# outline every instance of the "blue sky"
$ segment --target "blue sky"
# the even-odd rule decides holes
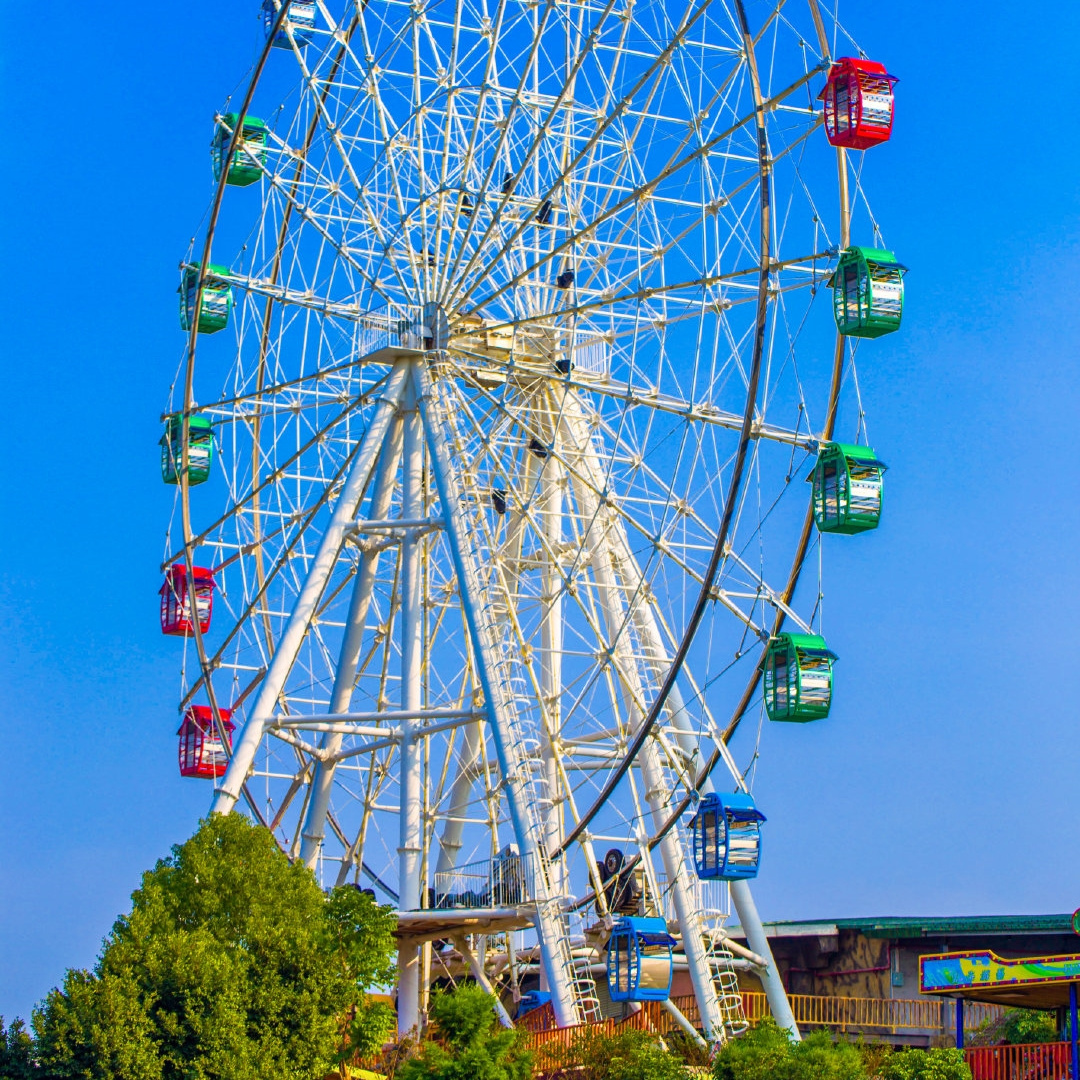
[[[890,464],[887,519],[876,535],[826,545],[826,629],[845,640],[837,704],[828,722],[784,731],[755,790],[769,812],[766,865],[755,892],[765,919],[853,915],[1052,912],[1080,907],[1077,715],[1080,486],[1078,353],[1080,258],[1073,74],[1080,8],[1054,3],[972,5],[914,1],[895,9],[848,2],[843,19],[862,46],[901,77],[895,137],[876,163],[872,202],[890,245],[910,267],[904,331],[880,342],[860,369],[873,443]],[[180,350],[175,310],[176,267],[210,197],[209,117],[246,70],[259,41],[255,0],[203,5],[51,3],[26,15],[9,0],[0,9],[17,27],[0,52],[6,118],[1,343],[4,468],[0,470],[0,1014],[26,1014],[69,966],[88,966],[144,868],[189,833],[207,804],[207,787],[178,779],[175,758],[176,644],[157,632],[158,568],[171,497],[157,475],[158,420]]]

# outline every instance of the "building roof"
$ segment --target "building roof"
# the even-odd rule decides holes
[[[1015,915],[916,917],[875,917],[765,922],[764,927],[768,938],[792,937],[833,936],[841,930],[856,930],[868,937],[894,939],[970,935],[1003,934],[1073,933],[1073,918],[1071,914]],[[735,937],[742,937],[741,928],[733,926],[728,932]]]

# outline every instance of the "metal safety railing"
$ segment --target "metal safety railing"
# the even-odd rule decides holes
[[[951,1032],[954,1024],[954,1003],[950,1000],[837,997],[793,994],[788,997],[796,1023],[801,1026],[826,1026],[841,1032],[867,1030],[894,1033],[902,1031],[921,1032]],[[970,1031],[985,1021],[997,1019],[1004,1013],[1001,1006],[965,1002],[965,1025]],[[770,1013],[765,993],[742,992],[743,1006],[750,1023],[757,1023]],[[676,1000],[685,1013],[690,1008],[697,1015],[693,998]]]
[[[898,1032],[940,1034],[951,1032],[954,1018],[954,1004],[952,1000],[854,998],[805,995],[788,995],[794,1017],[800,1027],[826,1026],[841,1033],[894,1034]],[[625,1020],[607,1019],[600,1024],[555,1029],[550,1015],[528,1016],[524,1025],[530,1033],[524,1038],[529,1049],[539,1050],[550,1041],[565,1049],[571,1046],[586,1028],[606,1034],[637,1028],[663,1033],[675,1029],[675,1021],[657,1002],[649,1002]],[[1041,1074],[1034,1072],[991,1072],[981,1075],[972,1067],[975,1080],[1067,1080],[1068,1044],[1044,1044],[1066,1047],[1066,1071]],[[742,1009],[748,1021],[755,1025],[771,1013],[764,993],[742,992]],[[973,1028],[985,1021],[999,1019],[1004,1010],[1001,1006],[965,1002],[965,1024]],[[700,1014],[695,996],[678,996],[671,1000],[690,1022],[700,1028]],[[969,1055],[1021,1049],[1010,1047],[991,1047],[965,1051]],[[1002,1061],[1025,1060],[1023,1055],[1006,1056]],[[1031,1061],[1045,1060],[1035,1055]]]
[[[505,853],[486,859],[480,860],[434,875],[434,907],[440,909],[506,907],[530,901],[527,884],[534,869],[530,854]]]
[[[970,1068],[973,1080],[1070,1080],[1071,1045],[1067,1042],[1010,1045],[967,1048],[964,1052],[965,1060]]]
[[[422,308],[403,308],[392,311],[380,311],[370,312],[361,317],[355,333],[354,354],[359,357],[369,356],[387,348],[400,348],[421,351],[425,349],[425,337]]]

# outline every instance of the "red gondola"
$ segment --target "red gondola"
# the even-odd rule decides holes
[[[179,740],[179,767],[181,776],[206,779],[219,778],[225,774],[231,749],[234,725],[231,721],[231,710],[220,710],[221,726],[220,732],[215,726],[212,709],[206,706],[190,706],[185,713],[183,722],[178,732]]]
[[[832,65],[826,86],[818,98],[823,101],[826,133],[830,144],[851,149],[866,149],[888,140],[891,136],[894,114],[893,86],[899,79],[887,73],[883,64],[844,56]]]
[[[162,632],[167,635],[190,636],[194,633],[190,593],[194,592],[200,632],[205,634],[210,628],[213,594],[216,584],[211,570],[200,567],[193,567],[193,581],[189,583],[186,564],[177,562],[170,567],[160,591],[161,600],[160,615]]]

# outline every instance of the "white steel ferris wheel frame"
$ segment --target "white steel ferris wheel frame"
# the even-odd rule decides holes
[[[356,345],[294,381],[318,384],[345,367],[379,368],[381,374],[340,397],[340,417],[356,413],[361,422],[342,439],[344,447],[316,484],[317,496],[293,513],[318,538],[313,550],[304,550],[287,609],[271,613],[266,582],[297,556],[300,548],[270,549],[259,532],[259,499],[318,441],[329,441],[334,424],[322,421],[310,443],[295,446],[292,455],[266,462],[268,480],[254,464],[245,494],[230,493],[232,516],[241,521],[241,511],[256,522],[255,537],[226,560],[235,566],[242,557],[255,561],[254,580],[244,586],[242,611],[233,633],[265,636],[266,662],[239,694],[245,716],[227,773],[215,795],[213,810],[228,813],[242,798],[263,823],[278,827],[291,801],[299,796],[301,809],[288,849],[312,867],[323,857],[327,822],[337,830],[331,809],[336,774],[346,762],[375,757],[391,747],[398,787],[397,906],[405,914],[428,909],[424,892],[432,840],[439,844],[435,875],[450,873],[470,827],[471,792],[482,776],[500,807],[490,819],[493,844],[499,837],[498,820],[504,821],[518,848],[542,972],[560,1026],[588,1020],[595,1005],[588,967],[571,944],[567,916],[591,896],[601,914],[607,914],[592,843],[608,837],[611,809],[632,787],[634,811],[624,814],[625,840],[639,848],[630,865],[640,864],[653,891],[662,892],[673,925],[677,925],[706,1035],[717,1041],[736,1029],[738,1005],[725,997],[715,936],[701,933],[701,903],[678,825],[699,794],[712,790],[712,771],[722,760],[739,788],[746,782],[726,747],[756,695],[761,671],[755,664],[723,730],[711,720],[689,667],[697,632],[718,608],[729,613],[762,641],[777,633],[788,619],[808,627],[791,607],[814,532],[812,512],[804,514],[783,588],[770,588],[734,547],[733,539],[759,442],[768,441],[806,452],[832,437],[849,353],[841,336],[835,336],[823,421],[817,432],[767,422],[764,405],[778,300],[785,292],[784,274],[797,271],[805,275],[799,285],[820,285],[826,276],[816,263],[850,244],[849,167],[844,150],[837,150],[839,218],[835,243],[824,253],[816,249],[785,260],[777,250],[772,178],[778,162],[793,146],[776,153],[770,148],[769,116],[788,107],[788,99],[826,71],[833,50],[816,0],[807,0],[818,51],[801,76],[771,96],[764,90],[756,56],[768,28],[785,19],[784,2],[774,4],[753,32],[742,0],[704,2],[689,5],[666,41],[654,45],[632,94],[608,105],[608,116],[596,119],[597,130],[614,127],[612,117],[630,111],[627,102],[691,40],[693,28],[719,9],[735,29],[731,51],[752,107],[710,139],[698,134],[694,147],[658,175],[638,176],[629,190],[595,203],[601,213],[567,231],[573,239],[551,242],[548,252],[531,253],[522,237],[532,231],[562,184],[573,173],[573,160],[553,182],[548,177],[525,210],[507,211],[527,167],[524,159],[511,183],[503,179],[495,211],[471,205],[467,182],[436,184],[434,209],[424,210],[426,195],[416,201],[421,229],[433,233],[435,250],[406,238],[407,262],[415,274],[407,283],[388,253],[397,241],[389,239],[369,205],[367,235],[382,237],[384,263],[373,273],[371,259],[358,270],[368,300],[380,294],[388,304],[378,326],[390,330],[369,353]],[[526,261],[510,268],[486,299],[487,305],[517,289],[546,296],[536,283],[565,264],[587,273],[577,247],[593,236],[592,254],[602,250],[595,236],[603,219],[617,220],[621,207],[642,205],[664,193],[663,185],[687,158],[696,163],[727,154],[732,132],[752,132],[753,215],[757,224],[756,262],[724,273],[702,265],[695,280],[636,287],[624,284],[622,293],[578,293],[558,311],[543,298],[525,313],[489,317],[481,333],[514,341],[502,352],[475,345],[476,325],[468,323],[461,303],[477,293],[488,235],[503,211],[509,239],[500,251],[525,252]],[[730,305],[719,290],[745,278],[757,281],[745,296],[754,313],[747,335],[746,363],[739,368],[745,397],[742,412],[661,392],[659,376],[650,387],[611,377],[597,379],[563,360],[553,375],[552,360],[573,357],[578,324],[600,311],[643,302],[687,288],[699,295],[696,305],[712,304],[720,314]],[[684,591],[695,596],[677,630],[671,630],[671,599],[657,600],[662,575],[639,562],[632,488],[617,489],[615,473],[622,459],[599,450],[611,436],[591,403],[600,399],[625,410],[649,410],[708,428],[730,432],[735,438],[714,525],[699,528],[695,555],[689,542],[680,556],[670,537],[652,546],[681,570]],[[283,194],[279,237],[273,250],[273,273],[231,272],[229,282],[247,298],[264,305],[258,386],[200,407],[195,396],[196,325],[189,333],[183,383],[183,434],[178,506],[184,543],[178,551],[191,573],[200,547],[226,534],[192,526],[193,491],[188,483],[188,421],[193,414],[209,415],[232,425],[234,447],[250,447],[253,460],[260,457],[262,432],[271,421],[272,374],[264,363],[271,310],[298,311],[305,318],[363,323],[371,308],[351,300],[293,288],[279,273],[291,217],[326,238],[334,216],[315,207],[314,194],[284,183],[277,173],[270,190]],[[614,734],[564,739],[558,722],[569,687],[563,663],[590,666],[564,644],[573,618],[566,605],[576,600],[571,583],[590,595],[589,626],[601,649],[591,667],[593,679],[607,678],[619,716]],[[321,19],[330,27],[325,56],[336,49],[338,58],[318,80],[295,39],[292,47],[310,97],[317,102],[306,137],[282,142],[282,160],[297,162],[295,177],[300,176],[320,123],[359,192],[374,191],[404,201],[396,174],[391,185],[375,177],[366,188],[337,124],[329,118],[327,99],[354,33],[377,3],[357,3],[349,25],[337,24],[322,4]],[[433,644],[430,623],[437,544],[453,604],[460,607],[463,625],[458,649],[472,690],[459,701],[431,701],[425,687],[429,668],[442,662],[447,646]],[[394,660],[399,666],[397,702],[389,701],[381,688],[375,706],[359,712],[351,706],[364,663],[360,654],[372,636],[372,619],[387,561],[380,554],[396,549],[390,614],[379,625],[398,635]],[[490,458],[489,475],[498,479],[507,451],[490,449],[482,433],[469,429],[470,408],[513,428],[519,447],[513,460],[520,466],[522,496],[497,535],[484,523],[491,511],[478,509],[493,489],[482,486],[477,473]],[[303,649],[309,649],[322,624],[331,625],[331,602],[342,608],[348,592],[347,611],[336,626],[336,657],[326,661],[326,698],[297,705],[288,685]],[[775,1017],[794,1031],[794,1022],[746,882],[731,885],[731,895],[753,955],[765,962],[760,972]],[[269,42],[280,29],[291,35],[285,0],[249,82],[212,204],[199,267],[209,267],[224,196],[228,162],[248,154],[239,135],[271,53]],[[406,1032],[420,1022],[430,956],[420,946],[421,936],[402,938],[399,963],[399,1027]],[[232,690],[228,701],[218,701],[223,650],[212,648],[195,621],[193,636],[199,675],[187,688],[185,703],[200,693],[208,702],[220,730],[222,709],[238,705]],[[423,791],[425,769],[433,760],[429,745],[438,738],[457,739],[444,747],[446,771],[453,765],[457,779],[443,790],[442,810],[432,816]],[[605,4],[575,5],[597,21],[566,68],[576,79],[605,19],[617,16],[624,25],[635,25],[629,6],[620,14],[611,0]],[[258,757],[271,738],[294,751],[298,764],[291,778],[258,768]],[[744,594],[720,585],[733,568],[752,580],[763,615],[755,621],[737,602]],[[289,787],[285,796],[262,804],[249,788],[252,777],[264,774]],[[550,137],[561,108],[574,124],[581,118],[557,94],[534,138],[534,145]],[[496,149],[479,197],[492,201],[487,194],[510,123],[495,124],[487,150]],[[354,841],[337,832],[344,847],[339,878],[359,861],[368,811]],[[464,155],[464,175],[475,154],[485,89],[499,77],[489,66],[478,99],[476,124]],[[545,372],[516,336],[537,329],[548,351]],[[463,942],[464,930],[450,921],[439,936],[452,936],[480,979],[485,970]],[[535,597],[523,602],[522,576],[537,569],[541,580]],[[632,256],[640,266],[663,263],[677,243],[674,239],[646,262],[639,251]],[[570,777],[590,756],[601,761],[585,784]],[[528,3],[536,21],[546,19],[561,3]],[[584,855],[585,876],[573,880],[569,858],[574,851]],[[332,243],[338,258],[355,269],[348,245],[338,237]],[[419,27],[425,3],[397,6]],[[387,160],[403,149],[384,133],[380,137]],[[358,549],[347,579],[338,581],[345,553]],[[809,116],[795,147],[819,127],[820,118]],[[695,507],[668,494],[685,518],[693,519]],[[466,0],[441,6],[454,11],[456,35]],[[355,63],[368,71],[372,89],[377,83],[370,55]],[[536,543],[532,564],[522,553],[525,533]],[[199,269],[199,296],[214,275]],[[527,93],[524,70],[512,102]],[[511,0],[503,0],[495,17],[496,29]],[[274,820],[267,820],[259,806],[276,808]],[[503,390],[492,389],[494,376],[502,371]],[[239,403],[255,400],[255,408],[241,414]],[[273,568],[263,565],[264,547],[275,562]],[[653,850],[660,855],[661,870],[650,864]],[[622,234],[604,250],[618,252]],[[334,198],[341,195],[336,181],[327,185]],[[629,40],[624,34],[619,46],[631,54]],[[583,140],[591,152],[600,136]],[[541,612],[530,624],[529,604]],[[551,341],[570,341],[562,353]],[[644,469],[638,461],[621,467]],[[713,735],[703,739],[703,722]],[[495,760],[485,760],[489,745]],[[507,397],[509,382],[518,388]]]

